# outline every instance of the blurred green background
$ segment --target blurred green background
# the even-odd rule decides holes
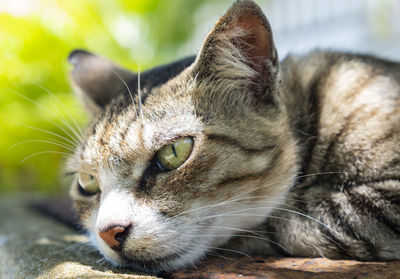
[[[70,152],[69,148],[74,138],[71,127],[76,129],[75,121],[82,126],[86,121],[86,116],[76,99],[69,84],[68,75],[70,68],[66,59],[70,51],[76,48],[84,48],[109,58],[132,70],[145,69],[157,64],[168,62],[183,56],[182,46],[190,39],[194,24],[194,12],[208,1],[190,0],[176,0],[172,1],[154,0],[116,1],[100,0],[70,0],[66,1],[44,0],[0,0],[0,191],[21,190],[29,191],[36,190],[51,193],[60,192],[60,179],[64,152]]]
[[[144,70],[157,64],[166,63],[198,51],[206,33],[211,29],[216,19],[225,12],[233,0],[46,0],[0,0],[0,191],[39,191],[51,194],[59,192],[62,187],[62,164],[74,141],[73,129],[77,130],[76,125],[83,126],[88,119],[75,97],[69,84],[68,75],[70,68],[66,60],[70,51],[76,48],[83,48],[104,56],[133,70]],[[304,52],[316,47],[366,52],[400,60],[398,48],[400,44],[400,1],[387,0],[258,0],[271,22],[280,58],[284,57],[288,52]]]

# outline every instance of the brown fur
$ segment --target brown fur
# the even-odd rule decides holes
[[[399,220],[400,168],[400,85],[400,66],[396,63],[367,56],[317,51],[303,57],[288,57],[279,65],[269,24],[259,7],[251,1],[237,1],[218,22],[206,39],[200,53],[193,64],[155,87],[143,85],[141,100],[136,88],[129,86],[133,94],[98,91],[104,79],[97,79],[96,90],[86,93],[91,99],[96,93],[93,123],[68,165],[68,172],[92,174],[99,181],[101,193],[86,198],[79,194],[75,181],[70,193],[83,223],[92,235],[101,252],[115,263],[132,265],[145,270],[176,269],[198,259],[208,251],[225,244],[225,249],[272,255],[323,256],[334,258],[347,258],[388,260],[400,258]],[[152,165],[153,156],[159,149],[182,137],[193,137],[194,143],[192,154],[178,169],[159,173]],[[97,237],[99,228],[129,221],[134,225],[122,249],[113,252]],[[84,91],[92,88],[85,82],[96,78],[78,78],[72,75],[77,87]],[[153,226],[148,226],[137,214],[149,214]],[[92,62],[102,58],[90,57],[90,61],[84,64],[88,70]],[[122,199],[113,206],[109,200],[118,196]],[[120,211],[109,217],[107,212],[120,207]]]

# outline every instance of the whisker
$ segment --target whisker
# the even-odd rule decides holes
[[[286,218],[278,216],[271,215],[267,218],[271,218],[285,221],[297,224],[298,225],[302,226],[307,229],[312,231],[314,228],[307,226],[300,222]],[[320,231],[321,235],[332,242],[339,247],[344,251],[350,255],[354,255],[353,254],[342,246],[336,241],[330,237],[326,234]],[[336,230],[333,230],[333,232],[338,233]]]
[[[74,146],[78,143],[76,142],[74,142],[65,137],[58,134],[54,132],[47,130],[31,126],[19,123],[16,123],[17,125],[34,130],[39,131],[44,133],[49,134],[64,140],[65,141],[70,144]]]
[[[61,250],[64,251],[74,251],[76,250],[82,253],[82,249],[84,253],[92,252],[94,250],[88,241],[83,241],[81,242],[77,242],[72,244],[68,246]]]
[[[225,260],[232,261],[238,263],[239,263],[241,262],[237,259],[230,257],[224,256],[214,251],[206,251],[205,254],[208,255],[209,255],[221,258]]]
[[[284,202],[280,202],[273,200],[264,200],[258,201],[253,199],[266,198],[270,197],[270,195],[259,195],[257,196],[250,196],[237,199],[230,201],[227,204],[246,202],[256,203],[267,203],[265,202],[273,203],[277,203],[284,204],[288,206],[295,207]],[[311,205],[317,205],[319,204],[302,199],[298,199],[286,197],[284,200],[285,201],[291,201],[303,203]]]
[[[150,252],[149,254],[152,260],[158,264],[160,263],[154,258],[152,253]]]
[[[192,80],[190,86],[189,87],[190,89],[194,89],[196,84],[199,73],[197,73]]]
[[[141,81],[141,71],[139,66],[138,75],[138,82],[137,87],[138,85],[138,94],[139,110],[139,115],[141,119],[142,125],[144,124],[143,119],[142,103],[141,88],[140,79]]]
[[[61,147],[68,150],[72,152],[74,152],[74,148],[71,146],[64,143],[60,141],[52,140],[54,141],[46,140],[27,140],[15,144],[10,147],[9,149],[12,149],[23,144],[36,142],[41,143],[46,143]]]
[[[207,249],[219,250],[224,251],[235,253],[242,255],[247,257],[253,261],[255,260],[248,254],[237,250],[236,250],[225,248],[219,247],[215,247],[206,245],[190,243],[182,242],[180,243],[185,244],[190,246],[194,246],[201,247]]]
[[[102,258],[97,260],[94,262],[102,267],[106,266],[108,264],[108,260],[106,258]]]
[[[201,210],[212,208],[225,205],[233,202],[231,197],[230,199],[224,200],[220,202],[214,204],[203,206],[202,206],[192,209],[187,210],[175,215],[175,217],[182,216],[180,215],[186,214],[191,212],[195,212]],[[284,180],[271,184],[273,183],[267,185],[263,185],[263,187],[269,187],[280,183]],[[234,198],[241,195],[239,195],[232,197]],[[259,186],[258,188],[260,188]],[[234,200],[233,201],[234,203]]]
[[[66,126],[68,127],[69,124],[63,119],[58,116],[58,115],[51,111],[50,110],[39,103],[21,94],[14,90],[10,89],[7,90],[9,91],[28,101],[42,109],[47,112],[53,115],[62,123]],[[76,144],[78,143],[74,136],[65,129],[60,125],[53,121],[48,120],[51,124],[55,126],[65,133],[71,140],[75,141],[75,145]]]
[[[192,252],[191,250],[184,247],[179,246],[174,244],[175,243],[169,242],[168,244],[173,246],[179,249],[179,251],[175,250],[173,252],[174,255],[182,255],[179,253],[183,251],[181,250],[185,250],[190,253],[191,252]],[[189,260],[191,265],[197,270],[197,266],[194,263],[192,259]],[[165,247],[170,249],[172,247]]]
[[[274,241],[264,237],[260,236],[249,235],[237,234],[200,234],[202,235],[196,234],[194,234],[178,233],[185,236],[199,236],[204,237],[202,236],[217,237],[239,237],[256,239],[272,243],[278,246],[290,254],[290,251],[286,248],[280,244]]]
[[[218,228],[232,230],[253,234],[258,236],[262,237],[264,236],[260,233],[269,233],[271,232],[262,231],[258,231],[243,229],[233,227],[219,226],[211,225],[207,226],[201,225],[189,225],[185,226],[182,226],[181,229],[192,228],[206,228],[204,229],[213,228]]]
[[[116,71],[112,70],[113,73],[121,80],[128,91],[129,94],[131,99],[133,105],[135,103],[134,100],[133,95],[129,87],[121,75],[119,75]]]
[[[286,218],[278,216],[271,215],[267,217],[270,218],[289,222],[303,227],[309,230],[314,230],[314,228],[306,225],[300,222]],[[330,241],[334,243],[344,251],[350,255],[352,255],[352,253],[345,248],[340,245],[340,243],[339,243],[332,238],[320,231],[321,235]],[[232,214],[227,216],[230,216],[228,217],[241,216],[252,216],[261,217],[264,215],[250,214]],[[287,248],[283,247],[278,243],[272,241],[268,241],[275,244],[279,246],[290,253],[290,252]],[[337,231],[331,228],[329,229],[335,233],[339,233]],[[330,227],[325,224],[321,223],[324,227],[328,227],[329,228]],[[266,232],[269,233],[273,233],[271,232]],[[208,226],[203,226],[206,227]]]
[[[263,204],[271,204],[275,205],[275,204],[284,206],[290,208],[295,209],[299,211],[301,211],[302,210],[294,206],[283,201],[269,200],[265,200],[261,201],[257,200],[255,201],[252,199],[256,199],[264,197],[270,197],[268,196],[258,196],[256,197],[251,197],[243,198],[233,201],[228,202],[224,205],[231,205],[236,204],[234,205],[243,204],[250,204],[252,205],[256,203]],[[310,203],[308,204],[312,204],[314,203]],[[276,207],[272,207],[273,209]]]
[[[42,154],[46,154],[48,153],[55,154],[70,155],[70,153],[57,151],[40,151],[42,152],[38,152],[28,156],[23,159],[20,163],[22,163],[31,158]]]
[[[282,179],[274,183],[269,183],[255,188],[245,192],[239,194],[233,197],[228,199],[221,202],[218,202],[214,204],[203,206],[202,206],[184,211],[175,215],[176,217],[192,212],[198,211],[225,205],[231,203],[233,203],[238,200],[237,198],[250,193],[258,190],[262,188],[269,187],[279,184],[285,181],[286,180]],[[331,174],[344,173],[346,172],[319,172],[321,173],[316,173],[304,175],[296,176],[296,178],[300,178],[307,177],[315,175],[315,176],[320,175]],[[248,199],[246,198],[252,199],[252,198],[256,199],[259,197],[265,197],[263,196],[255,196],[253,197],[245,197],[242,199]],[[286,198],[285,200],[291,200],[304,202],[306,202],[301,200],[297,199]],[[271,201],[266,201],[269,202],[273,202]]]
[[[76,131],[72,126],[71,128],[67,120],[67,122],[66,122],[70,128],[71,131],[75,131],[75,134],[78,134],[78,138],[80,138],[81,139],[84,135],[83,131],[75,119],[65,105],[61,102],[59,98],[47,88],[40,84],[35,83],[33,84],[41,88],[47,92],[50,95],[63,107],[64,111],[68,114],[69,118],[73,121],[76,128]],[[57,111],[58,111],[56,107],[55,107]]]
[[[228,212],[215,215],[211,215],[201,218],[194,219],[193,222],[197,222],[206,220],[211,218],[229,216],[248,216],[263,217],[267,218],[268,216],[260,214],[236,214],[240,212],[245,212],[250,210],[269,209],[279,210],[288,212],[302,216],[319,224],[323,226],[328,229],[337,233],[334,229],[320,221],[306,214],[292,210],[284,208],[274,207],[255,207],[251,208],[247,208]]]
[[[229,201],[236,198],[237,197],[245,195],[251,193],[267,186],[272,186],[270,185],[263,185],[261,186],[260,186],[250,190],[243,193],[241,193],[227,200],[228,201]],[[313,176],[322,175],[337,173],[345,173],[343,172],[319,172],[321,173],[316,173],[304,175],[296,176],[296,178],[301,178]],[[276,183],[275,184],[281,183],[282,182],[286,180],[282,180]]]

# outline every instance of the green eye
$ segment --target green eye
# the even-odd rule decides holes
[[[185,162],[188,158],[191,153],[193,146],[193,140],[189,137],[185,137],[187,138],[182,138],[169,145],[166,146],[159,150],[156,155],[157,163],[163,168],[167,170],[172,170],[177,168]]]
[[[99,185],[97,179],[93,176],[89,174],[79,174],[78,179],[78,184],[79,190],[83,195],[88,196],[93,195],[99,192]]]

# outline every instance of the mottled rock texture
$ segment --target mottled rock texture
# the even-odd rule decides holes
[[[378,262],[362,262],[345,260],[341,261],[336,261],[320,258],[313,259],[301,258],[284,258],[280,259],[274,258],[265,258],[255,257],[252,259],[245,257],[232,260],[214,259],[210,259],[197,266],[197,270],[189,270],[177,272],[171,275],[171,278],[180,279],[218,278],[225,279],[253,279],[257,278],[280,279],[364,279],[391,279],[400,278],[400,262],[392,262],[388,263]]]
[[[0,199],[0,278],[4,279],[13,278],[158,278],[154,276],[143,275],[131,270],[114,268],[105,262],[93,247],[83,244],[86,238],[67,226],[39,213],[26,205],[39,198],[32,196],[3,196]],[[289,258],[278,259],[274,258],[246,257],[228,259],[218,258],[211,258],[196,265],[197,269],[187,269],[163,276],[170,278],[262,278],[284,279],[311,278],[385,278],[400,278],[400,262],[375,262],[335,261],[319,258],[315,259]]]
[[[141,278],[157,278],[145,275],[143,276],[133,271],[113,268],[103,262],[101,255],[88,245],[81,244],[88,239],[70,228],[39,213],[26,204],[36,199],[32,197],[1,196],[0,202],[0,278],[4,279],[25,278]]]

